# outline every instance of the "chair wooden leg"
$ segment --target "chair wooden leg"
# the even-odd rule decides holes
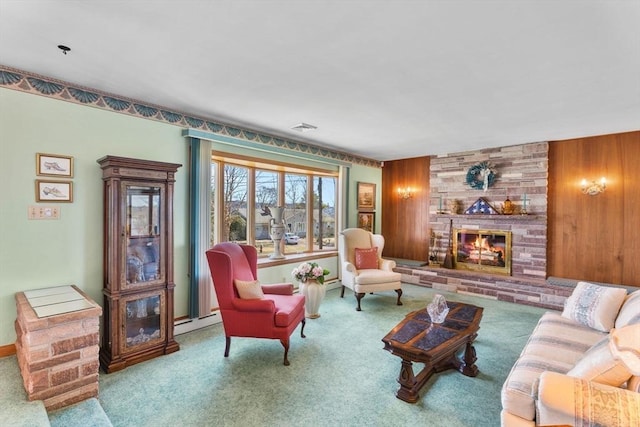
[[[226,343],[224,357],[228,357],[230,348],[231,338],[232,337],[227,336],[226,339]]]
[[[400,299],[402,295],[402,289],[397,289],[395,290],[398,295],[397,301],[397,305],[402,306],[400,305],[404,305],[403,304]]]
[[[288,337],[285,341],[285,339],[282,339],[280,340],[285,350],[284,353],[284,364],[285,366],[289,366],[290,364],[288,360],[288,356],[289,344],[289,340]]]
[[[356,293],[354,292],[357,302],[357,306],[356,311],[361,311],[361,306],[360,302],[361,300],[365,295],[365,293]]]
[[[342,285],[340,297],[343,298],[344,296],[345,289],[345,285]]]
[[[304,329],[306,325],[306,319],[303,318],[301,322],[302,323],[301,334],[301,338],[306,338],[306,336],[304,334]]]

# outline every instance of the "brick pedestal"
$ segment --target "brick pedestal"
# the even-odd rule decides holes
[[[99,318],[102,313],[102,308],[76,287],[70,285],[69,292],[78,292],[85,301],[75,301],[83,304],[89,308],[42,317],[38,316],[24,292],[20,292],[15,295],[17,310],[15,325],[17,336],[16,344],[17,357],[23,379],[24,386],[30,400],[43,400],[46,410],[54,410],[90,398],[98,396],[99,350]]]

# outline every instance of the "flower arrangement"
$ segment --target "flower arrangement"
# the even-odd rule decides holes
[[[297,281],[302,282],[306,282],[310,279],[315,279],[319,284],[324,284],[324,277],[330,273],[330,271],[323,268],[314,262],[304,262],[297,267],[292,270],[292,275]]]

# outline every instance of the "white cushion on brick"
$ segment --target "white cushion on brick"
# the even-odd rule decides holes
[[[562,316],[574,320],[579,323],[597,330],[607,332],[614,327],[614,322],[627,293],[625,289],[595,285],[587,282],[578,282],[578,283],[572,294],[567,300]]]
[[[640,323],[640,290],[631,293],[626,297],[615,321],[615,328],[621,328],[625,326],[633,324]]]
[[[583,357],[566,375],[599,383],[618,387],[625,383],[632,375],[628,369],[621,361],[616,359],[612,353],[609,346],[610,337],[605,337],[588,350]]]

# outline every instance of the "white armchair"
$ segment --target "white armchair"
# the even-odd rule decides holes
[[[361,311],[361,300],[366,294],[381,291],[394,290],[397,294],[397,305],[402,305],[401,298],[402,293],[401,284],[401,274],[393,271],[395,261],[382,259],[381,257],[385,242],[384,237],[359,228],[350,228],[342,231],[339,237],[339,250],[341,269],[341,280],[342,284],[341,297],[344,297],[345,286],[352,289],[357,301],[357,311]]]

